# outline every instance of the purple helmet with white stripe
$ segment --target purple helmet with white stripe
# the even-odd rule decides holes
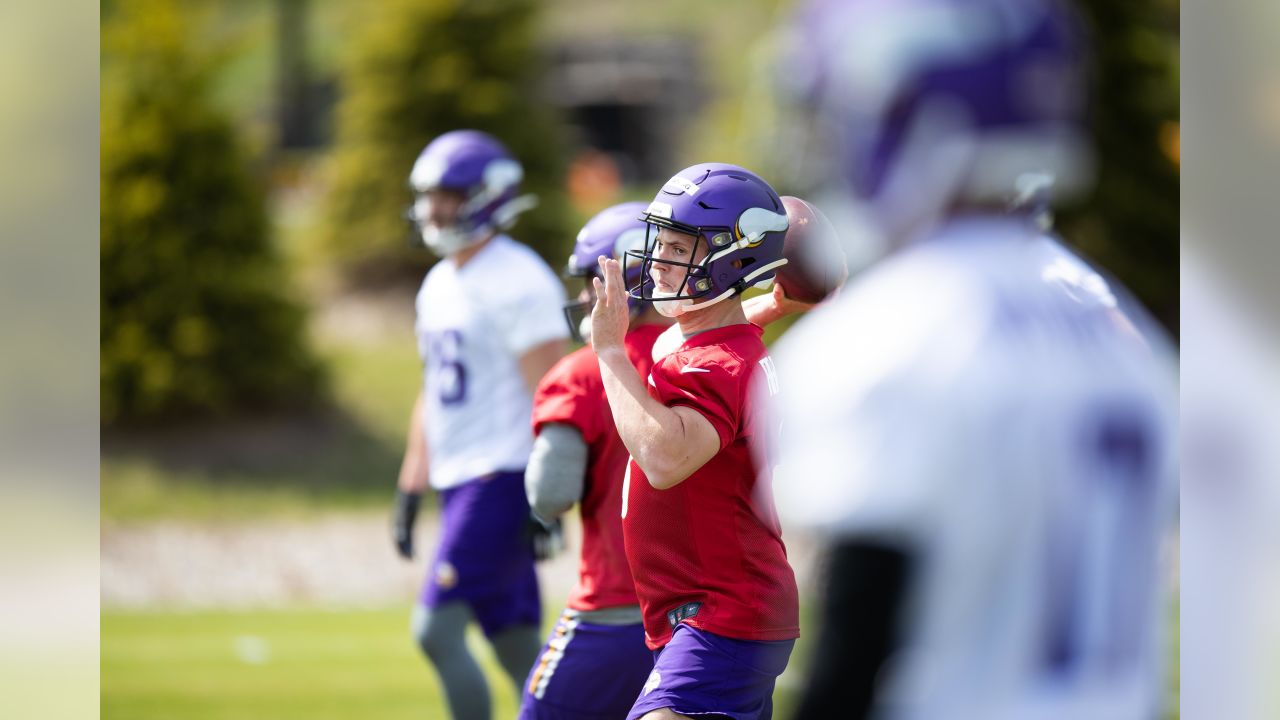
[[[602,256],[623,260],[627,251],[641,251],[644,247],[647,225],[641,217],[647,205],[639,200],[615,205],[602,211],[590,219],[579,232],[565,271],[566,275],[573,277],[600,277],[598,258]],[[625,267],[624,275],[629,285],[635,282],[639,274],[639,265],[633,264]]]
[[[618,204],[603,210],[588,221],[578,234],[575,245],[564,272],[567,277],[584,278],[589,290],[592,277],[601,277],[598,260],[602,256],[617,259],[623,263],[624,280],[629,287],[639,281],[641,264],[633,258],[628,262],[628,251],[643,251],[645,244],[647,225],[640,217],[646,207],[645,203],[636,201]],[[589,335],[589,317],[594,301],[593,297],[587,301],[566,302],[564,312],[572,335],[578,342],[585,342]],[[639,301],[630,298],[629,305],[634,315],[639,308]]]
[[[1027,174],[1050,175],[1061,193],[1085,187],[1092,177],[1092,156],[1085,131],[1086,89],[1085,38],[1076,17],[1058,0],[810,0],[795,15],[784,63],[787,89],[798,104],[814,114],[807,125],[818,129],[813,165],[826,163],[821,181],[842,185],[847,196],[869,206],[877,222],[899,231],[962,204],[995,205],[1009,201]]]
[[[532,196],[518,196],[519,186],[523,178],[523,169],[502,144],[488,134],[474,130],[459,130],[446,133],[431,141],[420,154],[412,169],[409,182],[415,194],[415,201],[409,213],[428,248],[442,257],[483,239],[492,233],[510,228],[518,214],[531,208],[536,202]],[[431,202],[428,192],[435,190],[451,190],[463,194],[464,201],[452,226],[438,227],[430,221]]]
[[[652,302],[660,301],[656,306],[663,314],[674,315],[708,306],[735,295],[754,285],[771,282],[777,269],[787,262],[783,255],[783,245],[788,223],[786,211],[779,196],[762,178],[739,166],[718,163],[702,163],[682,170],[666,182],[641,217],[650,227],[644,250],[629,254],[640,261],[642,274],[630,291],[632,297]],[[660,264],[684,267],[687,272],[679,288],[673,294],[657,293],[651,272],[655,259],[657,231],[663,227],[695,237],[690,259],[697,257],[700,247],[706,250],[705,256],[695,262],[686,263],[668,259],[657,260]]]

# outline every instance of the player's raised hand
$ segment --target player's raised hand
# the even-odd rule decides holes
[[[627,295],[620,265],[618,260],[601,256],[599,262],[604,281],[593,277],[593,284],[596,296],[596,302],[592,311],[591,322],[592,334],[591,341],[593,349],[598,353],[608,347],[620,347],[629,325],[630,317]]]
[[[780,317],[792,314],[805,312],[815,307],[816,303],[809,303],[794,299],[788,296],[785,289],[781,283],[775,282],[772,287],[771,296],[772,304],[778,313]]]

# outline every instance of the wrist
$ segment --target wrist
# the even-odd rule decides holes
[[[595,348],[595,351],[599,359],[603,361],[611,361],[619,357],[628,362],[622,342],[608,342]]]
[[[786,316],[787,312],[780,306],[776,304],[769,304],[760,310],[757,317],[752,320],[757,326],[764,327]]]
[[[402,514],[412,515],[416,515],[421,499],[421,492],[412,490],[406,490],[398,487],[395,502],[397,507]]]

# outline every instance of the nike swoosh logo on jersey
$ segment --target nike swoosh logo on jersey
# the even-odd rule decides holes
[[[695,367],[691,366],[683,366],[680,371],[681,374],[699,372],[704,373],[708,373],[711,371],[706,368]]]

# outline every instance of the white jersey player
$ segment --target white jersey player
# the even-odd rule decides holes
[[[424,414],[433,420],[426,423],[431,486],[440,491],[497,471],[524,468],[533,442],[528,426],[533,398],[519,367],[519,358],[537,345],[566,337],[561,311],[564,286],[534,251],[504,235],[497,235],[461,268],[449,258],[436,263],[425,279],[416,298],[416,331],[420,353],[424,359]]]
[[[806,524],[826,531],[832,545],[818,648],[798,717],[870,717],[894,720],[1146,720],[1157,717],[1163,700],[1164,596],[1169,584],[1158,559],[1174,511],[1176,371],[1170,347],[1123,291],[1044,232],[1039,217],[1008,212],[1010,198],[1045,173],[1069,190],[1084,184],[1082,45],[1077,23],[1057,0],[830,0],[805,4],[798,14],[793,93],[818,115],[811,126],[834,132],[816,141],[836,172],[825,188],[900,251],[848,285],[841,297],[805,317],[775,348],[782,422],[774,487],[785,527]]]
[[[891,595],[892,606],[862,620],[892,622],[876,662],[883,665],[874,716],[896,718],[1149,718],[1159,705],[1161,612],[1156,559],[1173,510],[1175,381],[1166,347],[1138,331],[1105,280],[1053,240],[1017,219],[956,223],[862,279],[829,307],[819,309],[780,342],[775,354],[783,394],[783,442],[774,486],[783,519],[819,527],[839,540],[836,561],[871,572],[829,581],[850,615],[877,601],[856,595],[868,590]],[[858,643],[829,626],[831,643]]]
[[[1223,283],[1220,261],[1214,264],[1192,238],[1184,238],[1181,268],[1181,444],[1180,581],[1181,717],[1191,719],[1225,717],[1253,720],[1280,717],[1280,697],[1274,681],[1280,662],[1280,524],[1280,449],[1275,440],[1280,434],[1280,354],[1259,320],[1266,312],[1241,300],[1248,297],[1238,279]]]
[[[500,143],[484,133],[464,130],[447,133],[430,142],[416,161],[409,181],[416,195],[412,214],[426,245],[442,258],[428,274],[418,294],[416,332],[425,367],[423,387],[413,412],[399,479],[394,528],[395,545],[405,559],[413,556],[413,526],[421,494],[429,484],[439,493],[442,528],[412,622],[415,639],[441,679],[451,716],[459,719],[490,718],[491,702],[485,678],[466,644],[465,631],[472,621],[480,626],[513,684],[518,687],[530,670],[540,647],[541,604],[534,565],[539,525],[533,523],[522,480],[532,445],[530,426],[533,388],[564,351],[567,334],[560,316],[564,290],[556,277],[533,251],[501,233],[529,203],[517,194],[523,170]]]

